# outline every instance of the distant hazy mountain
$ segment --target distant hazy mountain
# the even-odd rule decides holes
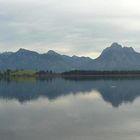
[[[140,53],[135,52],[133,48],[123,47],[117,43],[113,43],[112,45],[104,50],[103,51],[99,57],[95,59],[92,59],[88,57],[84,57],[72,56],[72,57],[64,55],[61,55],[51,50],[46,53],[42,54],[40,54],[36,52],[24,49],[20,49],[16,52],[5,52],[0,54],[0,68],[1,70],[10,69],[22,69],[43,70],[52,70],[58,72],[59,72],[78,69],[79,70],[140,70]]]
[[[104,70],[140,70],[140,53],[135,52],[133,48],[131,47],[123,47],[120,45],[116,43],[113,43],[110,47],[106,48],[98,58],[87,64],[87,68],[89,69]]]

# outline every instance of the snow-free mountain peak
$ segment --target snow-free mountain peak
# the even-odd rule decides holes
[[[114,48],[121,49],[123,47],[121,45],[116,42],[115,42],[111,44],[110,48]]]
[[[37,52],[29,50],[22,48],[21,48],[15,53],[18,54],[39,54]]]
[[[52,50],[49,50],[47,53],[47,55],[61,55],[56,52]]]
[[[125,47],[127,46],[124,47],[117,43],[113,43],[110,47],[105,48],[101,54],[100,57],[106,57],[104,56],[111,57],[115,57],[113,56],[120,58],[118,57],[122,57],[122,55],[126,55],[130,54],[128,55],[136,53],[134,49],[131,47]]]
[[[16,52],[14,54],[20,57],[21,56],[26,56],[24,57],[28,56],[31,57],[40,55],[38,54],[40,53],[33,51],[27,49],[21,48]]]
[[[40,54],[36,52],[21,48],[16,52],[15,53],[11,53],[7,55],[0,54],[0,70],[13,69],[20,69],[41,70],[52,70],[56,72],[62,72],[72,70],[123,70],[140,70],[140,53],[136,52],[132,47],[124,47],[117,43],[113,43],[111,46],[103,50],[103,51],[99,57],[95,59],[90,59],[92,58],[74,56],[70,57],[71,56],[62,55],[52,50],[51,50],[44,54]]]
[[[22,53],[27,52],[29,51],[29,50],[22,48],[21,48],[16,52],[24,52]]]

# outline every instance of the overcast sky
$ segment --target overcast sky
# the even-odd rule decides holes
[[[98,56],[104,48],[110,46],[112,42],[117,42],[123,45],[128,46],[132,46],[135,50],[140,52],[140,0],[0,0],[0,51],[15,51],[20,48],[24,48],[41,52],[46,52],[51,49],[56,51],[62,54],[73,55],[82,55],[89,56],[94,58]]]

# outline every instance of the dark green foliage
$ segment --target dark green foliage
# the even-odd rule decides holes
[[[75,70],[73,71],[63,72],[62,75],[96,75],[94,76],[98,75],[96,76],[101,75],[140,75],[140,70],[134,71],[95,71],[89,70],[91,71],[79,70]]]
[[[41,76],[45,76],[55,74],[51,71],[47,71],[49,70],[45,71],[41,70],[43,71],[39,71],[35,73],[36,75]]]

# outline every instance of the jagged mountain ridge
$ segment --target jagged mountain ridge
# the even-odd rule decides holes
[[[46,53],[42,54],[40,54],[36,52],[20,48],[17,52],[9,52],[11,53],[5,52],[0,54],[0,70],[13,69],[23,69],[40,70],[52,70],[58,72],[60,72],[68,70],[72,70],[76,68],[78,68],[79,69],[82,65],[88,61],[92,61],[93,60],[87,57],[77,57],[79,56],[73,57],[72,55],[72,57],[64,55],[61,55],[51,50]]]
[[[99,57],[95,59],[92,59],[88,57],[81,57],[75,56],[69,57],[71,56],[63,55],[59,54],[52,50],[48,51],[47,53],[41,54],[37,53],[37,52],[24,49],[20,49],[16,52],[9,52],[1,53],[0,56],[0,70],[11,69],[21,69],[42,70],[52,70],[57,72],[61,72],[66,71],[78,69],[79,70],[140,70],[140,53],[136,52],[132,47],[123,47],[117,43],[113,43],[111,46],[103,50],[103,51]]]

